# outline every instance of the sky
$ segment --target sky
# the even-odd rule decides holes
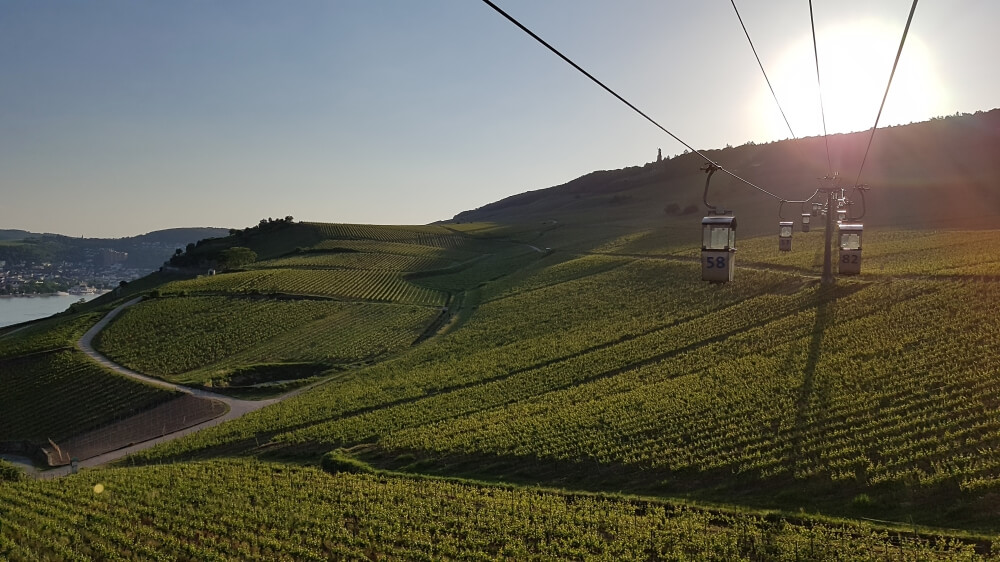
[[[424,225],[520,192],[561,184],[592,171],[635,166],[686,150],[478,0],[298,0],[292,1],[0,0],[0,227],[92,237],[118,237],[183,226],[247,227],[266,217],[294,216],[297,221]],[[698,150],[823,134],[807,0],[744,0],[735,2],[792,128],[785,125],[729,0],[495,0],[498,5],[690,145]],[[1000,74],[991,69],[1000,49],[1000,3],[993,0],[924,1],[918,5],[880,126],[1000,107]],[[907,0],[813,0],[823,104],[829,134],[869,129],[875,118],[911,3]]]

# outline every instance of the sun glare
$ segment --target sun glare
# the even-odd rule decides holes
[[[820,75],[827,130],[830,134],[866,130],[874,123],[898,47],[902,29],[875,22],[860,22],[849,26],[840,26],[817,30]],[[935,78],[932,55],[918,37],[909,34],[878,126],[893,125],[925,120],[938,114],[944,103],[944,90]],[[797,137],[821,135],[823,131],[811,35],[796,41],[770,68],[764,62],[778,98]],[[789,132],[769,91],[763,86],[761,94],[754,99],[752,112],[758,119],[757,129],[766,140],[788,138]]]

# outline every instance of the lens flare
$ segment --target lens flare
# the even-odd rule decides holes
[[[816,30],[823,104],[828,134],[868,130],[875,121],[899,44],[901,32],[899,27],[872,20]],[[946,90],[937,77],[931,52],[916,34],[908,35],[880,122],[879,127],[923,121],[942,113],[947,105]],[[811,36],[803,36],[792,44],[773,65],[772,84],[797,137],[822,135],[823,131]],[[788,138],[789,132],[766,86],[762,88],[752,102],[757,122],[755,128],[767,139]]]

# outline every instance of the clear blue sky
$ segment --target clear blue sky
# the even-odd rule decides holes
[[[93,1],[0,0],[0,227],[90,236],[124,236],[177,226],[245,227],[271,215],[314,221],[414,224],[436,221],[518,192],[559,184],[591,171],[641,164],[654,159],[658,146],[669,156],[684,148],[650,125],[477,0]],[[728,0],[687,1],[499,0],[498,4],[697,149],[789,137]],[[918,7],[883,125],[1000,107],[1000,78],[992,67],[1000,46],[1000,3],[993,0],[924,1]],[[911,0],[816,0],[815,7],[829,131],[863,130],[873,121]],[[738,5],[798,137],[820,133],[807,0],[741,1]]]

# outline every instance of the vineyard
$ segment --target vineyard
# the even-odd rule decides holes
[[[441,238],[453,238],[460,239],[453,232],[442,226],[428,225],[394,226],[382,225],[347,224],[306,223],[317,231],[322,238],[340,240],[367,240],[383,242],[396,242],[413,243],[426,246],[433,246],[437,245],[429,242]]]
[[[775,236],[741,240],[735,281],[720,286],[702,283],[693,239],[673,227],[586,226],[538,221],[532,226],[479,223],[418,227],[294,224],[286,240],[256,240],[271,253],[245,270],[170,281],[146,290],[150,297],[120,314],[93,342],[102,353],[135,370],[186,384],[224,386],[233,382],[323,376],[322,384],[226,423],[132,454],[117,467],[93,470],[56,482],[0,482],[0,558],[246,559],[411,558],[789,559],[972,559],[992,551],[1000,493],[1000,352],[994,344],[1000,336],[1000,261],[983,254],[998,232],[866,231],[863,276],[819,284],[822,233],[795,234],[792,253],[778,253]],[[97,312],[44,321],[0,340],[0,429],[12,428],[5,439],[41,439],[103,424],[172,396],[111,375],[72,348],[72,342],[101,316]],[[33,411],[71,412],[82,396],[101,401],[101,416],[31,416]],[[375,474],[329,474],[314,468],[330,450],[339,450],[343,470],[376,470]],[[920,525],[962,529],[916,531]]]
[[[323,241],[311,247],[309,251],[323,252],[352,251],[370,254],[383,254],[440,259],[455,261],[463,261],[474,257],[479,254],[471,249],[461,249],[443,248],[413,243],[380,241],[374,240],[352,240],[332,239]],[[477,245],[470,242],[470,246]]]
[[[174,297],[150,300],[129,308],[103,331],[95,342],[99,350],[119,363],[141,372],[185,383],[199,383],[222,376],[241,365],[281,362],[317,363],[332,366],[367,360],[399,351],[414,341],[437,311],[426,307],[323,300],[300,300],[229,297]]]
[[[750,312],[761,306],[752,296],[763,290],[782,291],[792,279],[784,275],[753,272],[721,293],[708,286],[685,283],[695,270],[693,265],[640,260],[623,267],[542,290],[533,291],[481,305],[470,322],[452,334],[424,344],[399,358],[385,362],[302,396],[248,416],[242,423],[211,429],[148,453],[158,458],[172,451],[199,448],[247,438],[249,431],[277,432],[284,427],[300,426],[400,402],[395,408],[368,412],[356,419],[349,416],[337,422],[361,428],[369,437],[387,424],[397,427],[399,410],[422,412],[415,422],[448,415],[456,409],[483,399],[482,407],[518,396],[528,396],[540,386],[558,387],[572,382],[577,375],[572,364],[595,353],[614,361],[616,350],[600,343],[625,340],[618,345],[641,347],[643,340],[632,343],[636,337],[654,338],[664,328],[743,301],[741,308]],[[630,284],[634,290],[628,299],[601,298],[608,288]],[[781,302],[779,296],[760,295],[759,300]],[[468,398],[458,401],[447,390],[455,390]],[[662,351],[648,346],[643,352],[657,355]],[[532,368],[550,363],[546,370],[535,372]],[[669,331],[659,339],[668,340],[674,337]],[[367,419],[376,425],[367,427]]]
[[[239,293],[266,294],[279,293],[299,295],[309,295],[433,306],[445,305],[447,294],[442,291],[418,286],[404,279],[399,272],[392,271],[351,269],[325,270],[307,269],[266,269],[252,271],[206,276],[197,279],[171,282],[164,286],[163,291],[167,293]]]
[[[658,256],[640,258],[633,239],[622,253],[539,258],[485,286],[476,314],[457,332],[237,422],[143,453],[144,462],[213,455],[212,451],[264,437],[272,446],[315,451],[375,442],[375,456],[415,455],[425,460],[425,470],[443,474],[473,459],[500,472],[475,472],[477,477],[494,478],[515,465],[536,466],[538,475],[553,471],[571,479],[576,466],[612,467],[622,475],[609,486],[670,491],[717,501],[735,490],[762,506],[779,507],[817,487],[836,486],[840,491],[824,506],[837,512],[856,513],[855,496],[864,495],[868,512],[929,519],[905,507],[933,502],[941,490],[956,490],[954,507],[979,523],[991,510],[980,498],[1000,490],[1000,465],[994,452],[1000,444],[1000,419],[994,414],[1000,358],[986,342],[994,341],[1000,326],[995,318],[1000,295],[992,283],[974,280],[843,282],[833,291],[790,273],[741,270],[735,282],[719,288],[698,282],[697,264]],[[937,234],[915,239],[923,249],[948,241]],[[772,498],[775,488],[787,490],[785,497]],[[956,251],[949,268],[965,259]],[[969,345],[981,352],[963,355]]]
[[[416,271],[442,268],[457,265],[458,262],[431,257],[421,257],[382,253],[342,252],[335,253],[309,254],[281,258],[257,263],[255,267],[266,268],[347,269],[364,269],[394,271]]]
[[[4,390],[0,393],[0,441],[28,441],[42,445],[49,439],[58,440],[99,427],[174,398],[176,393],[139,383],[107,370],[88,359],[79,352],[66,350],[49,352],[11,359],[0,359],[0,382]]]
[[[846,297],[818,302],[816,308],[744,332],[674,359],[500,408],[392,434],[384,440],[386,447],[456,453],[522,456],[536,459],[579,460],[661,470],[682,487],[684,475],[699,480],[709,473],[744,474],[762,482],[772,478],[827,479],[867,488],[886,483],[907,483],[924,487],[949,483],[963,490],[997,491],[1000,476],[995,449],[1000,441],[1000,420],[995,412],[995,397],[1000,389],[1000,354],[981,352],[957,365],[950,363],[966,344],[956,343],[956,333],[971,341],[994,341],[997,334],[992,307],[963,314],[964,302],[977,297],[995,303],[1000,291],[974,283],[910,294],[904,289],[871,287]],[[955,320],[946,324],[922,322],[926,309]],[[803,336],[820,325],[825,331]]]
[[[567,261],[558,261],[554,259],[541,260],[491,284],[486,289],[482,300],[487,301],[529,291],[538,290],[598,274],[630,263],[634,259],[626,257],[595,255]]]
[[[431,275],[421,275],[411,276],[413,282],[429,289],[440,291],[472,289],[492,282],[507,276],[510,272],[518,270],[541,258],[541,254],[528,246],[520,246],[512,248],[505,248],[501,251],[488,254],[479,259],[468,261],[451,271],[442,270]]]
[[[465,559],[578,559],[825,560],[834,557],[856,560],[977,560],[973,546],[945,536],[920,537],[853,524],[804,520],[794,523],[768,516],[696,508],[656,501],[488,486],[392,476],[336,473],[250,461],[224,461],[82,473],[59,482],[0,482],[0,557],[14,561],[41,559],[90,560],[308,560],[388,558],[414,560]]]
[[[0,442],[11,441],[45,444],[48,439],[61,440],[77,433],[93,429],[174,398],[176,394],[122,377],[92,362],[73,347],[76,340],[100,318],[96,313],[40,321],[14,334],[0,337]]]
[[[86,314],[65,318],[46,319],[31,325],[11,335],[0,336],[0,359],[4,358],[21,356],[39,352],[69,347],[100,318],[100,314]]]
[[[996,231],[873,230],[864,233],[863,276],[878,278],[898,276],[942,277],[1000,276],[1000,257],[987,250],[997,239]],[[737,239],[737,263],[745,265],[773,266],[798,270],[804,273],[818,275],[822,272],[824,235],[821,225],[809,233],[802,233],[796,223],[791,252],[777,252],[777,235]],[[594,252],[604,254],[644,255],[666,257],[697,257],[700,248],[695,246],[693,239],[689,245],[678,244],[677,239],[683,239],[675,229],[652,229],[628,234],[596,248]],[[835,244],[833,251],[836,260],[837,249]]]

